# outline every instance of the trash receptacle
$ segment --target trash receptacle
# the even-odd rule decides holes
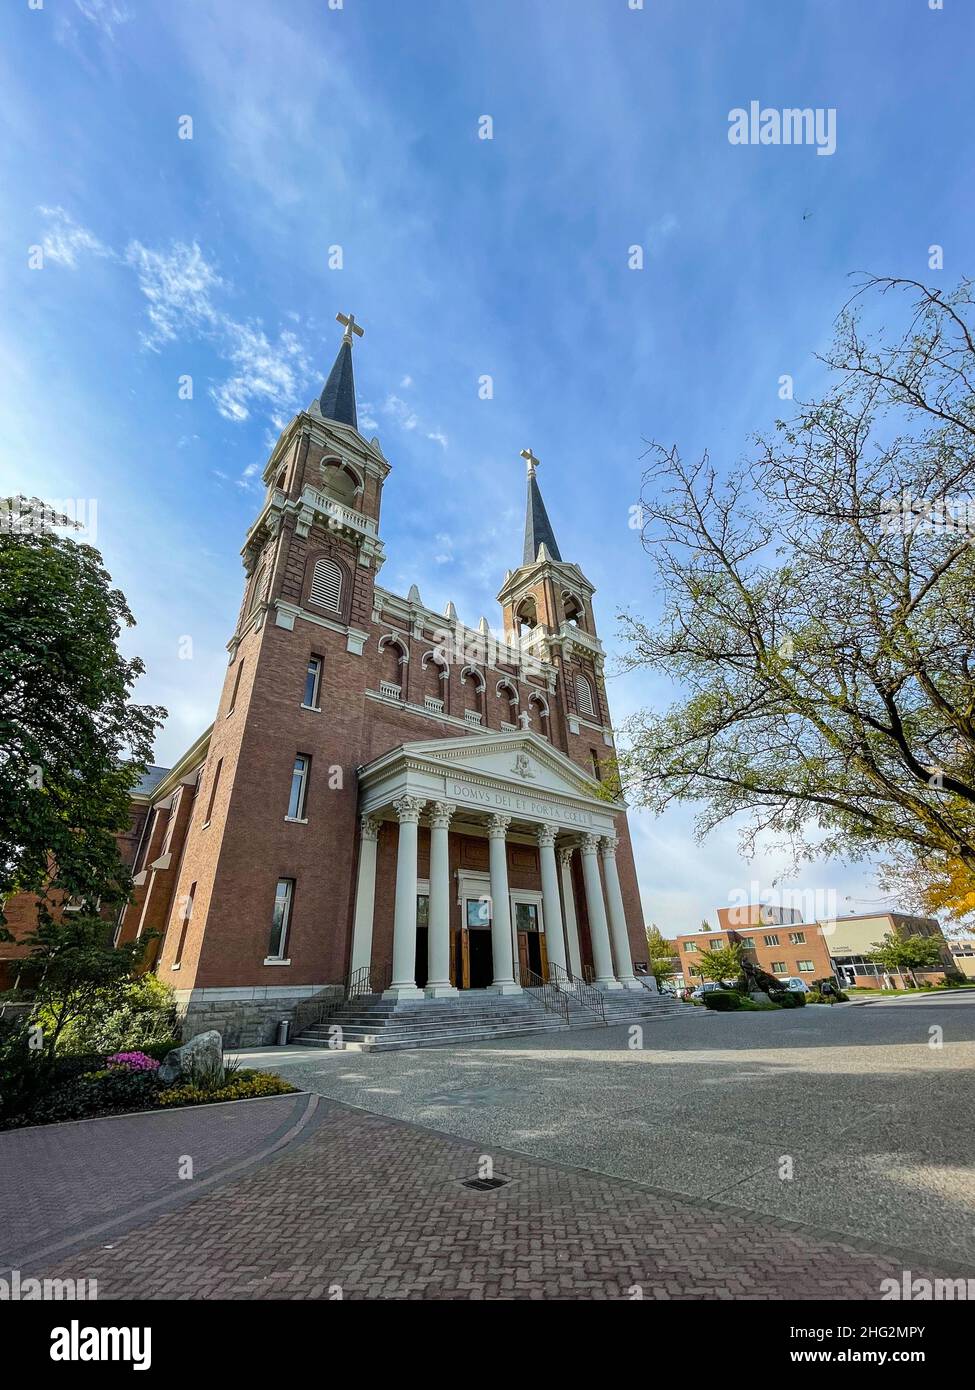
[[[287,1018],[279,1021],[277,1029],[277,1045],[284,1046],[288,1044],[289,1038],[290,1022]]]

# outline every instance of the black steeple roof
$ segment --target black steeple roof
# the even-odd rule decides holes
[[[357,427],[357,420],[351,342],[343,339],[333,366],[325,383],[319,402],[322,417]]]
[[[345,326],[345,330],[340,348],[319,400],[320,411],[323,417],[358,428],[357,421],[352,354],[353,335],[362,337],[364,329],[355,322],[355,316],[338,313],[335,319]]]
[[[527,504],[524,542],[523,565],[530,565],[535,563],[540,545],[544,544],[552,560],[561,562],[561,557],[552,527],[548,517],[535,474],[537,462],[527,449],[524,453],[528,462]]]

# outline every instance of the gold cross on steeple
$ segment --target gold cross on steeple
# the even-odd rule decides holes
[[[539,466],[540,462],[530,448],[521,450],[521,456],[526,460],[528,479],[534,478],[536,469]]]
[[[345,326],[345,331],[343,337],[343,341],[351,344],[353,341],[353,334],[359,336],[363,336],[364,330],[360,325],[356,323],[353,313],[347,316],[340,312],[336,316],[336,320]]]

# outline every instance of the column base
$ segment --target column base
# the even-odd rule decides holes
[[[395,1001],[402,999],[424,999],[424,992],[414,984],[393,984],[381,995],[382,999]]]
[[[523,991],[521,986],[513,981],[508,982],[494,983],[487,987],[485,992],[489,992],[501,995],[513,995],[522,993]]]
[[[448,983],[436,983],[426,986],[424,990],[425,997],[430,998],[448,998],[457,997],[459,993],[458,989]]]
[[[631,990],[644,991],[644,987],[634,976],[620,977],[620,982],[625,989]]]
[[[623,989],[623,986],[616,978],[610,977],[608,978],[597,978],[592,982],[594,987],[606,991],[617,991]]]

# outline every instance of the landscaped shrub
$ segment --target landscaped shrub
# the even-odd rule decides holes
[[[769,996],[772,1001],[786,1008],[800,1008],[804,1006],[806,1002],[806,998],[804,992],[795,992],[787,990],[780,990]]]
[[[160,1083],[155,1072],[133,1072],[123,1068],[111,1068],[93,1072],[61,1082],[34,1099],[28,1111],[7,1118],[7,1127],[13,1127],[85,1119],[103,1115],[154,1108],[160,1091]]]
[[[204,1090],[193,1085],[175,1086],[159,1092],[158,1103],[162,1107],[180,1106],[237,1100],[292,1093],[296,1088],[276,1074],[241,1069],[229,1084],[217,1090]]]
[[[50,1083],[51,1066],[41,1050],[31,1046],[31,1037],[28,1025],[24,1020],[9,1021],[0,1019],[0,1125],[28,1108]]]
[[[718,991],[709,991],[702,996],[706,1008],[716,1011],[735,1011],[742,1008],[742,996],[730,990],[722,990]]]
[[[126,984],[121,995],[109,993],[103,1000],[96,994],[91,1008],[65,1026],[58,1040],[58,1053],[106,1053],[127,1050],[146,1050],[156,1044],[164,1044],[167,1051],[179,1044],[173,1041],[179,1035],[179,1023],[173,990],[154,975],[150,973],[133,978]],[[45,1030],[51,1026],[50,1018],[41,1009],[36,1020]]]

